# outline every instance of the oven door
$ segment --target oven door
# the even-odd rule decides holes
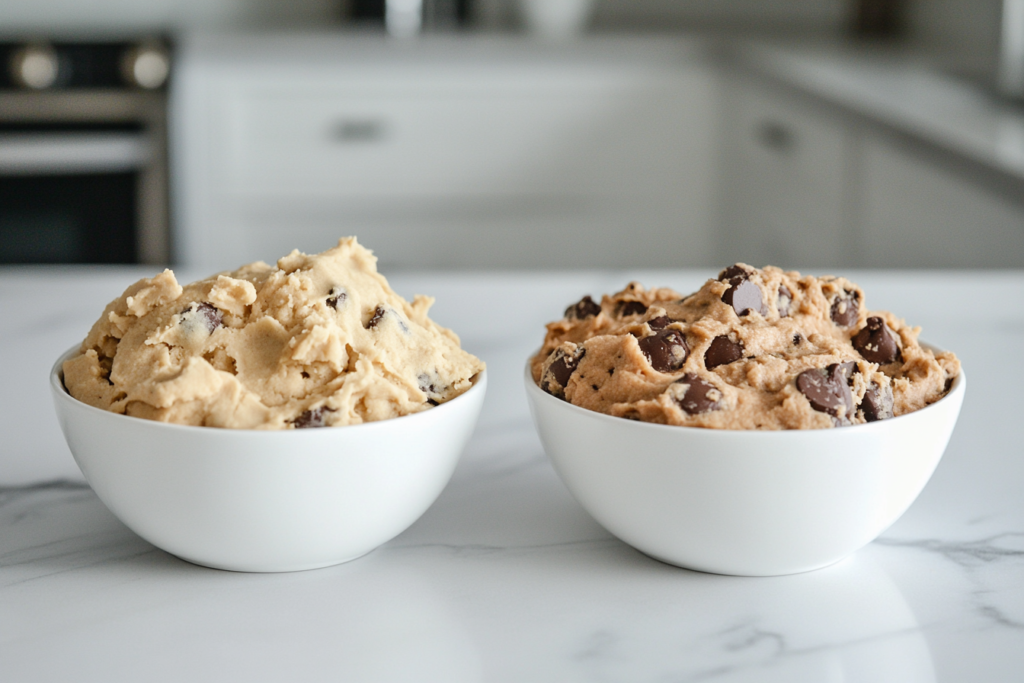
[[[138,227],[140,178],[150,162],[151,146],[144,132],[137,130],[77,131],[73,130],[27,132],[0,132],[0,263],[139,263]]]

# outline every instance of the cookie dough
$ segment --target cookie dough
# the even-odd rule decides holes
[[[887,312],[868,312],[863,291],[845,278],[805,276],[770,266],[759,269],[740,263],[726,269],[697,292],[685,297],[668,288],[648,290],[636,282],[597,303],[589,295],[567,309],[562,319],[549,324],[543,346],[530,362],[534,380],[544,391],[581,407],[619,417],[656,423],[710,428],[772,430],[829,428],[875,421],[912,412],[942,398],[961,369],[953,352],[934,353],[917,343],[920,330]]]
[[[65,386],[73,397],[98,408],[137,417],[179,424],[251,429],[288,429],[356,424],[407,415],[450,400],[468,389],[485,364],[460,348],[457,335],[431,321],[426,314],[434,299],[417,295],[410,304],[395,293],[376,269],[376,258],[353,238],[344,238],[335,248],[313,256],[294,251],[278,261],[276,267],[259,262],[182,287],[170,270],[135,283],[107,307],[82,344],[80,354],[63,363]]]

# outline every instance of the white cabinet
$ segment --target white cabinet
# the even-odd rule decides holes
[[[852,224],[849,168],[854,135],[846,123],[812,103],[768,85],[736,76],[727,83],[723,100],[723,170],[721,194],[721,227],[718,233],[718,252],[721,263],[743,261],[758,266],[768,264],[797,268],[849,265]]]
[[[332,246],[340,235],[355,234],[387,264],[411,267],[677,267],[709,264],[715,205],[718,76],[697,47],[674,41],[600,38],[562,46],[508,39],[426,39],[403,44],[350,36],[345,38],[235,38],[220,42],[199,38],[184,44],[172,101],[176,124],[172,134],[178,175],[177,260],[201,268],[226,268],[251,259],[271,259],[296,247],[311,252]]]
[[[865,132],[860,150],[863,188],[861,213],[865,264],[874,267],[1024,267],[1024,192],[1001,192],[982,183],[967,170],[936,162],[910,147],[880,134]]]
[[[996,178],[994,172],[983,178],[955,155],[939,153],[928,144],[888,133],[872,120],[853,117],[764,80],[758,81],[733,74],[724,87],[722,141],[723,168],[717,252],[720,263],[744,261],[757,265],[771,264],[802,269],[870,267],[921,268],[1023,267],[1024,258],[1024,182]]]

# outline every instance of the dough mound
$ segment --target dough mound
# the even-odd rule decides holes
[[[460,348],[458,336],[427,318],[432,298],[417,295],[411,304],[398,296],[376,270],[376,258],[353,238],[343,238],[335,248],[313,257],[296,251],[280,259],[275,267],[259,262],[181,287],[170,270],[136,283],[108,305],[83,342],[79,355],[63,363],[65,385],[73,398],[112,412],[177,424],[248,429],[284,429],[346,425],[381,420],[423,411],[467,391],[485,364]]]
[[[960,371],[960,363],[952,352],[934,353],[918,345],[919,331],[887,312],[867,312],[863,290],[843,278],[805,276],[770,266],[759,270],[743,263],[729,267],[695,293],[684,297],[668,288],[647,290],[636,282],[597,303],[588,296],[569,307],[561,320],[548,324],[543,347],[531,361],[534,381],[546,392],[581,407],[619,417],[663,424],[725,429],[817,429],[859,424],[913,412],[943,397]]]

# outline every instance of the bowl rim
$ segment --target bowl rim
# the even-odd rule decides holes
[[[551,405],[558,405],[579,415],[588,417],[592,419],[613,421],[627,429],[650,430],[668,430],[664,433],[691,434],[700,433],[703,438],[733,438],[740,434],[754,434],[763,435],[754,438],[793,438],[803,434],[808,438],[813,435],[851,434],[846,430],[857,429],[860,433],[872,429],[887,429],[897,420],[905,421],[932,410],[956,394],[963,394],[966,386],[966,377],[962,365],[949,390],[936,401],[918,410],[888,419],[827,429],[790,429],[784,430],[722,429],[677,425],[668,425],[627,419],[580,407],[551,395],[544,391],[533,381],[531,363],[539,349],[528,357],[525,366],[525,377],[528,395],[555,402]],[[936,346],[918,341],[920,345],[934,353],[943,351]]]
[[[448,407],[472,394],[484,391],[486,384],[486,368],[471,378],[472,386],[460,395],[431,409],[387,419],[323,429],[265,429],[231,428],[185,425],[144,419],[113,412],[92,406],[72,396],[64,384],[63,363],[80,353],[81,344],[76,344],[60,355],[52,367],[50,373],[50,382],[51,390],[58,399],[64,401],[101,419],[128,420],[130,424],[143,425],[156,429],[167,429],[186,433],[227,435],[236,434],[254,434],[265,435],[265,438],[283,438],[275,435],[291,434],[290,438],[308,438],[327,434],[350,433],[355,430],[367,431],[384,428],[402,419],[404,425],[409,425],[411,420],[429,420],[438,415],[437,410],[447,411]]]

